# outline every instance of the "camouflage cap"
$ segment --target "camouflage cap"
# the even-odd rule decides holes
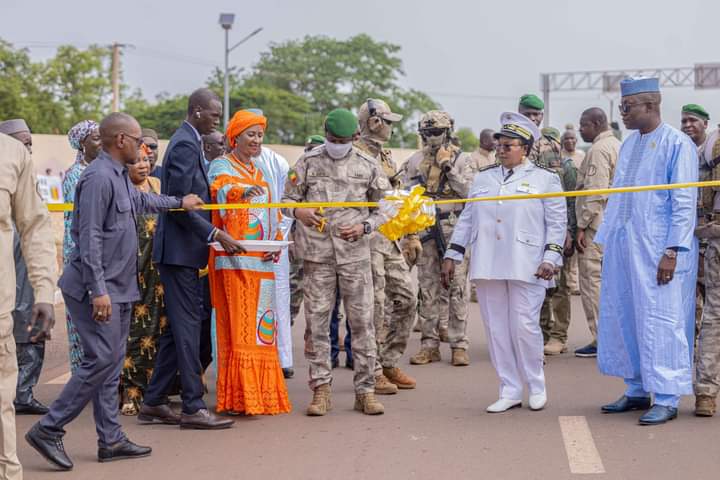
[[[369,99],[360,106],[358,113],[358,119],[361,125],[365,123],[372,116],[377,116],[390,122],[397,122],[402,120],[403,116],[397,113],[393,113],[387,103],[382,100],[376,99]]]
[[[541,129],[541,132],[543,136],[552,138],[558,142],[561,142],[561,136],[559,130],[553,127],[546,127]]]
[[[443,111],[432,110],[423,114],[418,124],[418,130],[421,130],[435,128],[443,128],[452,129],[454,126],[454,121],[448,113]]]

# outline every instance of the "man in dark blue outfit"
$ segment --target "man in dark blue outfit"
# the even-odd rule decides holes
[[[218,240],[229,254],[240,251],[228,234],[212,225],[209,211],[189,212],[167,212],[160,216],[154,240],[153,261],[157,264],[163,285],[169,326],[160,337],[155,367],[138,416],[140,423],[180,424],[181,428],[212,429],[229,428],[233,420],[217,416],[208,410],[203,400],[202,366],[200,359],[200,342],[203,319],[206,315],[204,304],[205,292],[198,272],[207,266],[210,242]],[[171,138],[164,158],[161,182],[162,194],[178,196],[194,193],[207,203],[210,199],[209,186],[201,136],[211,133],[219,124],[222,108],[218,97],[209,89],[199,89],[192,93],[189,99],[187,118]],[[179,371],[182,389],[182,412],[179,416],[168,405],[167,393],[173,385]]]
[[[132,116],[113,112],[99,125],[104,150],[83,173],[77,186],[71,234],[76,246],[59,282],[66,305],[80,334],[84,355],[80,365],[48,412],[26,435],[27,441],[46,459],[63,470],[70,470],[74,466],[63,447],[64,427],[79,415],[87,404],[92,401],[98,439],[98,459],[102,462],[150,455],[151,449],[134,444],[125,435],[119,422],[119,376],[124,362],[133,301],[140,300],[137,272],[138,241],[136,227],[136,214],[153,213],[173,208],[197,209],[204,203],[197,195],[188,195],[183,198],[141,193],[129,183],[126,165],[135,163],[142,143],[140,126]]]

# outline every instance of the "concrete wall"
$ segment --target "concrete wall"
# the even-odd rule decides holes
[[[37,174],[44,174],[49,167],[54,175],[59,175],[60,172],[68,169],[74,161],[76,153],[70,146],[66,136],[58,135],[33,134],[33,157]],[[303,151],[303,147],[288,145],[265,145],[269,148],[286,158],[292,166]],[[395,162],[400,166],[415,151],[407,149],[393,149],[393,155]],[[162,160],[168,140],[159,140],[159,155]]]

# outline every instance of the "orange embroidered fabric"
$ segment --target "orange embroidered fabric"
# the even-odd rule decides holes
[[[209,272],[212,303],[215,310],[218,376],[217,383],[217,412],[230,411],[254,415],[286,413],[292,411],[277,351],[277,341],[273,262],[262,262],[263,252],[251,252],[232,256],[210,249]],[[230,156],[213,161],[209,172],[212,201],[219,203],[237,203],[248,202],[243,197],[245,190],[252,186],[262,187],[266,194],[253,199],[252,203],[273,202],[269,187],[259,168],[248,168]],[[271,214],[277,216],[280,212],[267,209],[213,211],[213,225],[223,229],[237,240],[247,239],[268,240],[278,238],[272,230]]]

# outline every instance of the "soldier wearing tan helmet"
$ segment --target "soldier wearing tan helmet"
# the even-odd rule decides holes
[[[456,366],[469,365],[469,358],[467,353],[468,343],[466,332],[467,308],[466,287],[467,259],[458,265],[448,290],[442,291],[439,279],[442,260],[454,227],[463,208],[463,204],[437,205],[437,221],[435,226],[416,235],[408,236],[403,242],[403,251],[410,266],[417,264],[420,290],[422,299],[418,314],[422,333],[421,350],[410,359],[411,363],[421,365],[441,360],[439,348],[440,336],[439,328],[444,310],[448,316],[448,337],[452,352],[452,364]],[[440,200],[465,198],[472,178],[468,154],[462,153],[460,148],[452,144],[453,120],[446,111],[429,111],[421,117],[418,128],[424,147],[408,159],[405,170],[404,185],[408,188],[420,183],[432,198]]]
[[[416,381],[397,368],[397,364],[406,349],[416,304],[416,296],[412,285],[409,268],[402,253],[398,242],[391,242],[378,232],[374,232],[370,239],[374,294],[374,319],[378,353],[375,373],[376,379],[375,394],[395,394],[400,389],[415,389]],[[399,175],[390,151],[382,147],[392,136],[392,125],[402,119],[402,115],[394,113],[384,101],[376,99],[368,99],[359,109],[358,116],[361,137],[355,142],[355,147],[376,159],[393,188],[400,187]],[[392,312],[385,313],[386,299],[392,306]]]

